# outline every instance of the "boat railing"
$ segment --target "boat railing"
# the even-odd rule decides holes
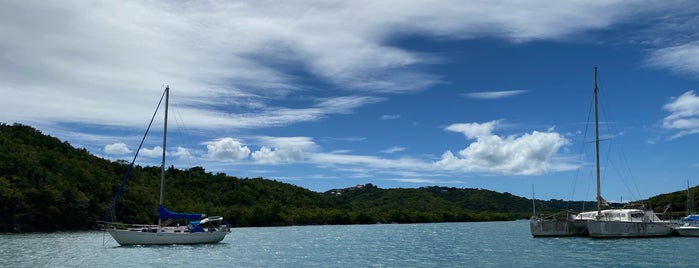
[[[122,230],[128,230],[143,229],[156,228],[159,226],[155,225],[133,224],[128,224],[117,222],[97,221],[97,224],[100,230],[115,230],[113,229]]]
[[[556,213],[548,214],[540,214],[538,217],[539,219],[544,220],[569,219],[573,218],[576,214],[572,211],[568,210],[569,211],[564,211]]]

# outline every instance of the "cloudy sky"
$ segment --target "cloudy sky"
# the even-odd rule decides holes
[[[463,188],[482,188],[530,197],[534,188],[537,198],[594,200],[594,133],[592,105],[595,66],[599,68],[603,195],[609,200],[631,200],[682,189],[699,183],[699,5],[691,1],[360,1],[3,1],[0,8],[0,122],[27,124],[103,158],[131,160],[166,84],[171,88],[168,152],[168,164],[183,168],[196,166],[238,177],[265,177],[319,191],[370,183],[386,188],[436,185]],[[158,165],[162,119],[160,115],[136,162],[140,165]]]

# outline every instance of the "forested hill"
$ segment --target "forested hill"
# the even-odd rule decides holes
[[[508,220],[530,217],[532,201],[525,198],[487,190],[432,187],[401,189],[382,189],[370,184],[362,185],[320,193],[285,183],[260,178],[244,179],[228,176],[222,173],[213,174],[200,167],[181,170],[170,167],[167,173],[164,204],[173,211],[186,212],[203,212],[209,215],[223,215],[233,226],[265,226],[327,224],[403,223],[461,221]],[[96,157],[84,149],[79,149],[26,125],[16,124],[0,124],[0,232],[19,232],[93,229],[97,220],[101,220],[119,187],[128,165],[122,161],[114,162]],[[115,210],[119,221],[129,223],[151,223],[156,221],[156,211],[158,199],[159,167],[147,167],[135,166]],[[572,204],[559,200],[537,202],[538,210],[561,211]]]

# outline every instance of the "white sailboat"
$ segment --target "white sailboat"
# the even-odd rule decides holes
[[[598,104],[597,67],[594,68],[595,80],[594,89],[596,144],[596,159],[597,211],[593,220],[587,221],[587,226],[590,237],[597,238],[628,237],[654,237],[669,236],[673,234],[675,225],[672,221],[664,221],[658,218],[654,211],[649,209],[610,209],[602,210],[601,206],[604,201],[601,196],[600,185],[599,129]]]
[[[687,216],[682,219],[682,225],[675,228],[675,229],[680,236],[690,236],[699,237],[699,215],[695,214],[693,210],[693,202],[694,204],[693,196],[690,191],[689,182],[687,182]]]
[[[126,224],[107,221],[112,214],[115,205],[133,166],[138,152],[131,163],[117,194],[114,199],[104,221],[98,221],[99,226],[106,231],[121,245],[152,245],[216,243],[222,241],[230,231],[230,227],[223,217],[218,216],[206,217],[202,214],[194,213],[176,213],[169,210],[163,205],[163,193],[165,178],[165,165],[169,96],[169,85],[165,90],[159,104],[165,99],[163,147],[161,167],[160,190],[158,213],[158,224]],[[186,224],[171,226],[169,225],[177,220],[186,221]]]

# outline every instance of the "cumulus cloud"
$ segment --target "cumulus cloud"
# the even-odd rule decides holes
[[[536,175],[571,167],[563,164],[553,163],[555,153],[563,146],[570,143],[565,137],[555,132],[541,132],[535,131],[518,136],[501,137],[492,133],[501,121],[490,121],[492,122],[480,123],[454,124],[447,127],[446,130],[460,132],[470,139],[476,140],[467,147],[456,154],[447,150],[435,164],[440,167],[447,170],[467,172],[478,172],[500,174],[523,175]]]
[[[699,97],[695,95],[694,91],[690,90],[675,98],[663,106],[663,110],[670,112],[670,114],[663,119],[662,127],[668,130],[676,131],[678,132],[671,137],[675,138],[695,133],[699,133]]]
[[[262,146],[259,150],[252,153],[252,159],[258,163],[270,164],[281,163],[286,163],[303,161],[306,153],[314,151],[318,146],[308,137],[258,137],[261,143],[268,145],[272,147]]]
[[[177,147],[175,150],[175,151],[168,153],[175,157],[177,157],[183,159],[187,159],[192,158],[192,154],[189,149],[182,147]]]
[[[213,159],[222,160],[242,160],[247,158],[250,153],[250,149],[246,146],[242,145],[241,142],[229,137],[225,137],[217,140],[208,142],[206,146],[208,150],[208,156]]]
[[[573,159],[558,155],[559,149],[570,143],[565,137],[549,128],[547,132],[534,131],[517,136],[502,137],[492,133],[501,125],[502,119],[483,123],[461,123],[449,125],[444,130],[461,133],[468,139],[475,141],[466,148],[455,154],[451,151],[446,151],[438,161],[432,162],[411,158],[404,158],[392,159],[366,155],[353,155],[348,152],[322,153],[313,153],[308,155],[308,159],[315,163],[323,165],[360,166],[365,170],[374,170],[384,173],[403,172],[409,172],[413,179],[424,172],[434,175],[439,174],[443,175],[455,172],[460,173],[478,173],[516,175],[537,175],[552,172],[575,169],[579,166],[572,164]],[[383,151],[387,153],[405,150],[401,147],[394,147]],[[423,178],[413,180],[415,182],[428,182]],[[259,153],[265,154],[270,152],[266,150]]]
[[[128,154],[132,152],[127,146],[125,143],[113,143],[115,144],[111,144],[105,145],[104,150],[107,154],[121,155]]]
[[[158,146],[156,146],[151,149],[147,148],[142,148],[139,153],[139,155],[147,157],[155,158],[156,157],[162,157],[162,153],[163,151],[162,147]]]

